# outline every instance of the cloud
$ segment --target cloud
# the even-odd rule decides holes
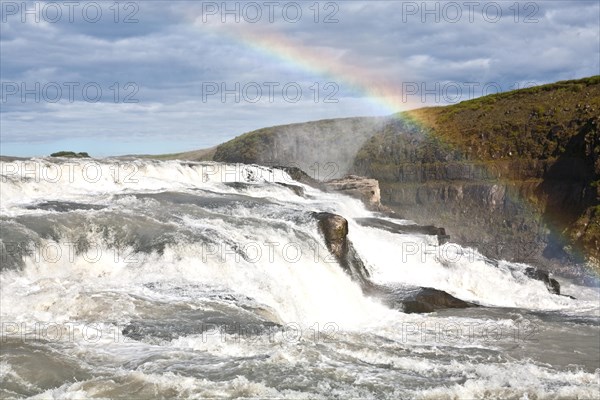
[[[517,15],[514,3],[500,2],[502,17],[495,21],[494,8],[483,2],[471,14],[460,1],[461,18],[448,6],[449,2],[429,3],[424,10],[422,2],[318,2],[318,15],[312,3],[301,3],[302,17],[294,23],[291,7],[286,15],[283,3],[273,11],[274,22],[270,22],[267,8],[259,1],[263,17],[255,23],[246,22],[242,14],[237,24],[233,15],[224,15],[209,7],[223,3],[173,1],[169,2],[121,2],[116,16],[113,3],[99,3],[103,16],[93,24],[80,11],[94,2],[80,3],[70,22],[64,8],[61,21],[49,22],[42,13],[37,23],[30,12],[22,23],[23,14],[2,6],[0,65],[2,69],[2,154],[15,150],[27,156],[27,141],[37,143],[36,152],[45,144],[66,143],[70,140],[110,140],[114,145],[103,147],[103,155],[136,152],[135,143],[128,143],[128,138],[143,138],[149,148],[155,143],[156,152],[163,152],[165,140],[180,143],[180,151],[191,145],[211,146],[252,129],[270,125],[333,117],[386,114],[393,111],[369,97],[368,83],[358,88],[333,70],[325,76],[318,65],[305,67],[300,60],[249,41],[244,32],[260,33],[275,41],[281,38],[302,48],[317,49],[325,65],[330,60],[348,70],[361,71],[396,88],[409,81],[432,87],[438,82],[478,82],[481,86],[492,81],[506,91],[527,80],[542,83],[597,74],[600,67],[598,2],[520,2]],[[249,93],[229,93],[223,103],[220,93],[202,99],[208,82],[230,89],[259,86],[266,91],[265,83],[298,84],[304,93],[298,102],[290,102],[279,91],[270,102],[265,91],[259,101],[249,102]],[[322,88],[330,81],[336,84],[335,103],[323,102],[330,93]],[[45,93],[22,95],[22,88],[35,91],[36,82]],[[47,101],[56,97],[54,83],[64,90],[57,102]],[[97,102],[89,101],[98,86],[103,93]],[[70,99],[68,84],[77,83]],[[35,4],[48,4],[29,2],[27,8],[35,10]],[[315,103],[315,83],[320,95]],[[125,23],[126,16],[138,22]],[[19,91],[11,95],[16,83]],[[226,6],[235,10],[235,2]]]

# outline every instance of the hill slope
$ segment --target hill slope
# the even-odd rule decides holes
[[[214,157],[215,161],[254,163],[266,165],[278,165],[297,166],[315,178],[322,180],[340,177],[347,173],[353,165],[355,156],[366,141],[385,126],[388,118],[368,117],[332,119],[265,128],[245,134],[218,146]]]

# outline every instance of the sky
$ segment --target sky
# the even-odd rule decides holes
[[[419,107],[451,104],[487,94],[551,82],[600,74],[600,1],[448,1],[444,2],[402,1],[273,1],[239,2],[185,1],[81,1],[32,2],[0,1],[0,155],[43,156],[59,150],[85,151],[96,157],[129,154],[163,154],[211,147],[244,133],[263,127],[328,118],[383,115]]]

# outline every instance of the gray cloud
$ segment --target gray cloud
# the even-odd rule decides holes
[[[497,2],[504,14],[498,21],[492,22],[493,13],[484,14],[481,9],[489,3],[481,2],[470,22],[463,2],[456,2],[464,13],[458,22],[452,23],[453,14],[442,15],[438,23],[434,16],[408,6],[422,7],[423,2],[320,2],[319,24],[314,22],[313,2],[302,4],[303,16],[297,23],[288,23],[277,10],[274,23],[269,23],[266,15],[256,24],[234,22],[230,15],[226,24],[220,23],[220,15],[206,15],[206,24],[202,20],[203,4],[184,1],[145,2],[121,2],[117,24],[110,3],[99,3],[103,13],[99,22],[89,23],[78,13],[71,23],[65,15],[59,22],[21,20],[22,14],[6,15],[6,1],[3,6],[0,44],[3,93],[1,118],[3,155],[15,151],[27,154],[26,142],[39,143],[30,153],[39,151],[43,143],[67,143],[71,140],[108,140],[114,145],[102,148],[103,155],[137,152],[132,138],[144,140],[148,149],[155,143],[156,152],[162,152],[166,140],[183,151],[191,146],[210,146],[255,128],[277,124],[356,115],[380,115],[393,112],[367,96],[368,83],[358,90],[334,71],[332,75],[322,75],[319,68],[305,68],[298,62],[265,47],[249,45],[242,32],[266,31],[271,39],[282,38],[304,48],[318,48],[324,60],[336,60],[336,65],[356,69],[400,89],[403,82],[414,82],[432,87],[438,82],[477,82],[481,85],[494,82],[506,91],[526,82],[542,83],[598,74],[600,69],[599,2],[520,2],[517,22],[511,2]],[[228,88],[255,82],[297,83],[303,90],[302,100],[289,103],[280,93],[269,103],[266,93],[255,103],[242,100],[238,103],[231,94],[223,104],[219,94],[202,99],[203,85],[207,82],[225,83]],[[54,81],[63,88],[62,96],[55,104],[42,95],[38,102],[29,94],[23,102],[19,93],[6,97],[12,83],[34,88],[37,81],[41,88]],[[103,95],[96,103],[87,101],[81,89],[86,83],[100,87]],[[332,81],[337,84],[336,103],[323,103],[323,84]],[[338,23],[323,23],[323,17],[335,10]],[[79,83],[70,100],[64,82]],[[315,103],[313,86],[316,81],[321,85],[319,102]],[[134,23],[124,23],[124,17],[133,11]],[[138,103],[122,103],[127,94]],[[450,3],[438,3],[440,11]],[[523,20],[531,12],[529,24]],[[53,97],[52,87],[48,87],[48,95]]]

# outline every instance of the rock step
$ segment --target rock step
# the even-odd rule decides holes
[[[419,225],[415,224],[407,225],[398,224],[384,219],[370,217],[368,218],[356,218],[355,220],[359,225],[363,226],[376,228],[399,234],[420,234],[437,236],[439,244],[443,244],[449,240],[450,236],[446,234],[445,228],[437,227],[430,225]]]
[[[369,296],[377,298],[390,308],[400,309],[406,313],[428,313],[451,308],[460,308],[479,307],[479,305],[469,302],[464,301],[453,296],[444,291],[427,287],[396,287],[377,285],[373,285],[364,291]]]

